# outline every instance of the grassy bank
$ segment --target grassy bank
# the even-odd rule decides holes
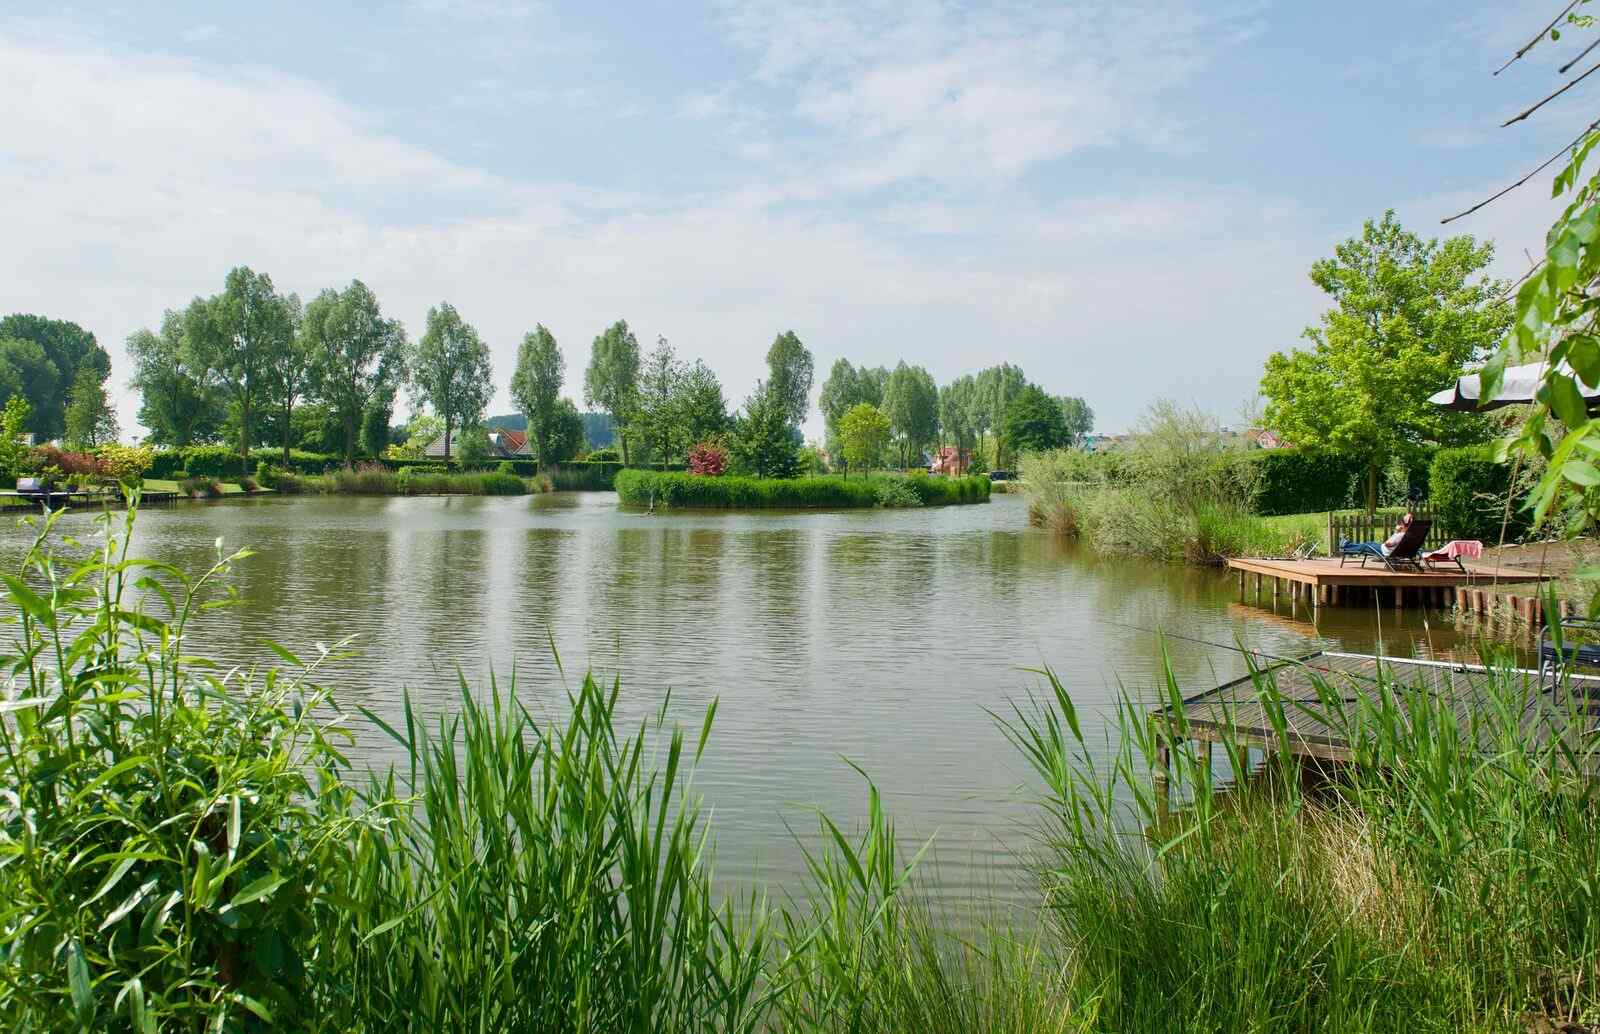
[[[1596,744],[1533,747],[1520,724],[1535,688],[1501,671],[1490,706],[1465,718],[1436,698],[1397,687],[1367,705],[1320,681],[1311,708],[1359,744],[1352,762],[1314,788],[1288,767],[1268,766],[1240,786],[1221,777],[1245,769],[1242,743],[1224,741],[1215,767],[1147,722],[1142,704],[1122,698],[1107,742],[1081,726],[1072,698],[1054,677],[997,721],[1035,776],[1037,909],[1018,935],[1001,923],[961,937],[941,927],[870,783],[866,821],[850,830],[822,818],[805,884],[773,896],[714,894],[706,817],[693,790],[693,770],[712,742],[715,704],[686,732],[659,716],[642,728],[622,729],[615,709],[622,687],[586,678],[572,688],[563,718],[541,725],[519,705],[515,685],[461,686],[457,713],[434,721],[406,704],[396,724],[362,712],[393,739],[402,761],[392,771],[356,773],[345,759],[349,723],[322,666],[275,646],[280,667],[238,670],[187,656],[186,623],[208,601],[227,598],[240,551],[197,578],[127,555],[134,513],[104,516],[105,539],[79,566],[48,552],[62,537],[43,526],[23,566],[5,581],[10,683],[0,707],[0,1019],[15,1030],[126,1030],[847,1032],[1555,1031],[1600,1020],[1600,810],[1590,776]],[[1159,748],[1171,749],[1180,811],[1159,817],[1148,777]],[[1269,716],[1290,708],[1264,676],[1257,686]]]
[[[689,474],[628,469],[616,474],[615,485],[621,502],[630,506],[710,509],[911,507],[986,502],[989,496],[989,480],[979,475],[961,478],[879,475],[852,478],[839,475],[776,479],[731,476],[707,477]]]

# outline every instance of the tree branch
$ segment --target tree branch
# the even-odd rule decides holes
[[[1564,75],[1575,65],[1598,46],[1600,46],[1600,38],[1592,42],[1570,61],[1563,65],[1558,69],[1558,73]]]
[[[1527,43],[1519,49],[1515,53],[1505,64],[1495,71],[1496,76],[1525,55],[1529,51],[1568,14],[1580,4],[1581,0],[1571,0],[1563,10],[1556,15],[1549,24]]]
[[[1523,185],[1568,153],[1591,133],[1600,127],[1600,120],[1595,120],[1584,132],[1520,179],[1480,202],[1461,212],[1441,220],[1441,225],[1452,222],[1475,212]]]
[[[1600,68],[1599,62],[1588,70],[1530,107],[1518,115],[1502,123],[1501,129],[1507,127],[1517,122],[1524,120],[1540,108],[1573,87],[1577,85]]]

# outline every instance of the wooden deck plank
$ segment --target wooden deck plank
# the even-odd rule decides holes
[[[1545,581],[1552,576],[1520,568],[1498,565],[1474,564],[1467,573],[1434,568],[1419,573],[1414,571],[1392,572],[1380,565],[1363,567],[1353,563],[1340,566],[1338,559],[1283,560],[1256,558],[1231,558],[1227,563],[1230,570],[1285,579],[1293,583],[1318,587],[1361,587],[1448,588]]]

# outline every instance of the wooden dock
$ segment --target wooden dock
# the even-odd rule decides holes
[[[1475,715],[1488,715],[1497,704],[1491,694],[1490,671],[1481,665],[1320,651],[1295,660],[1260,660],[1254,672],[1150,713],[1168,745],[1159,749],[1157,783],[1164,794],[1171,747],[1186,741],[1207,744],[1225,740],[1269,754],[1280,753],[1321,762],[1352,761],[1353,739],[1362,711],[1375,711],[1387,690],[1388,700],[1404,719],[1412,703],[1446,701],[1456,715],[1462,736],[1482,739],[1471,748],[1493,753],[1492,724],[1473,721]],[[1519,724],[1534,742],[1559,735],[1575,740],[1600,734],[1600,678],[1574,675],[1561,689],[1542,685],[1537,671],[1512,668],[1512,676],[1524,679]],[[1266,700],[1257,685],[1269,681],[1276,692]]]
[[[1466,572],[1434,566],[1422,571],[1390,571],[1380,563],[1369,561],[1365,568],[1355,561],[1341,565],[1338,558],[1292,559],[1232,558],[1227,566],[1238,573],[1240,600],[1246,600],[1252,575],[1256,601],[1262,600],[1264,588],[1269,588],[1274,602],[1284,593],[1314,609],[1320,606],[1390,597],[1396,607],[1433,604],[1441,606],[1453,601],[1458,588],[1548,581],[1549,576],[1519,568],[1486,564],[1469,564]]]
[[[2,490],[0,498],[19,501],[36,507],[42,511],[69,508],[77,509],[106,507],[120,509],[124,503],[123,495],[114,492],[55,491],[48,493],[21,493],[14,490]],[[168,505],[187,497],[172,491],[141,491],[140,505]],[[24,506],[12,505],[11,509],[24,509]]]

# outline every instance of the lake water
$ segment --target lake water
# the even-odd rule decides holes
[[[259,551],[236,569],[242,606],[206,614],[189,649],[240,664],[272,660],[260,642],[270,637],[299,652],[355,634],[359,652],[327,673],[343,704],[397,714],[403,688],[430,714],[453,708],[459,668],[474,685],[516,670],[518,693],[535,714],[559,714],[566,696],[551,641],[570,681],[588,669],[622,679],[622,706],[631,726],[657,711],[670,686],[673,714],[694,736],[709,700],[721,698],[714,734],[695,780],[713,814],[719,880],[732,885],[764,881],[780,892],[803,867],[794,836],[812,837],[819,807],[847,830],[865,813],[866,787],[844,758],[871,774],[906,841],[936,838],[931,875],[949,903],[1017,894],[1027,840],[1029,777],[987,715],[1040,686],[1028,669],[1047,665],[1058,673],[1095,729],[1119,684],[1136,695],[1153,693],[1160,664],[1157,630],[1163,630],[1186,691],[1199,691],[1245,670],[1228,647],[1238,639],[1271,654],[1292,655],[1314,644],[1371,649],[1379,632],[1375,611],[1325,608],[1315,628],[1307,613],[1240,606],[1236,582],[1217,571],[1099,559],[1026,524],[1024,498],[999,494],[990,504],[895,511],[647,515],[619,510],[611,493],[565,493],[522,498],[270,498],[147,510],[140,517],[136,552],[198,572],[215,559],[215,540]],[[1422,612],[1385,610],[1382,631],[1389,653],[1446,654],[1458,638],[1447,622],[1426,625]],[[393,755],[375,729],[361,729],[358,757],[382,765]],[[89,516],[73,514],[67,526],[87,534]],[[23,535],[8,530],[5,552],[14,555]]]

